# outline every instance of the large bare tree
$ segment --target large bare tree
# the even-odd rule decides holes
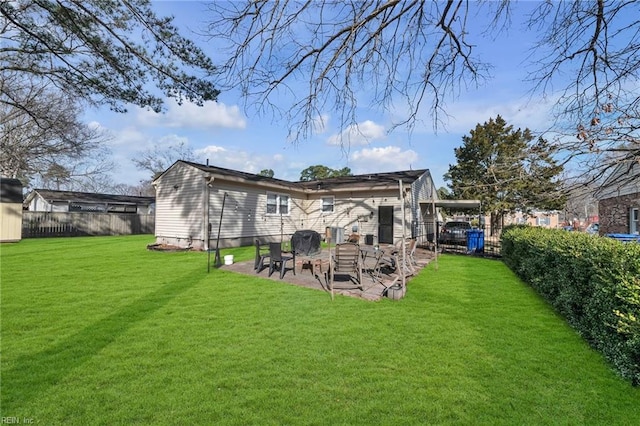
[[[179,160],[188,161],[195,161],[196,157],[193,150],[186,141],[180,141],[165,143],[162,140],[151,148],[138,152],[132,161],[138,170],[144,171],[149,173],[149,182],[155,179],[174,163]]]
[[[621,165],[631,171],[632,164],[640,160],[640,3],[635,1],[577,1],[542,2],[530,19],[530,28],[541,35],[531,52],[535,65],[528,77],[535,83],[534,90],[558,99],[554,113],[557,118],[551,128],[560,134],[555,147],[567,155],[565,161],[574,167],[573,181],[581,185],[598,183],[616,167]],[[640,178],[632,174],[620,176],[619,184]]]
[[[110,172],[113,166],[107,155],[105,144],[109,137],[98,127],[81,122],[82,104],[53,88],[16,73],[5,73],[0,74],[0,86],[11,102],[0,102],[0,173],[4,176],[21,178],[27,186],[31,183],[46,187],[59,188],[76,188],[85,182],[97,179]]]
[[[359,106],[380,108],[403,107],[408,112],[396,125],[414,126],[421,105],[427,101],[430,105],[435,123],[444,109],[443,99],[463,85],[478,83],[488,76],[486,64],[474,55],[473,47],[467,40],[467,18],[469,1],[448,2],[381,0],[316,1],[274,0],[270,1],[214,2],[209,5],[212,15],[207,33],[218,43],[226,41],[226,64],[218,69],[227,77],[225,84],[240,88],[248,101],[262,112],[281,114],[288,120],[291,132],[297,141],[313,132],[318,120],[328,109],[337,114],[343,129],[358,122],[357,111]],[[275,104],[283,98],[291,100],[291,109],[279,110]]]
[[[386,108],[404,112],[396,124],[411,127],[427,112],[436,126],[446,114],[445,99],[489,78],[490,65],[478,57],[473,45],[481,40],[479,36],[508,26],[513,13],[520,13],[509,1],[497,1],[353,0],[330,1],[265,0],[253,1],[214,2],[210,4],[211,16],[207,32],[218,43],[225,40],[227,62],[218,69],[226,79],[223,87],[239,87],[251,107],[286,118],[295,141],[310,135],[325,112],[332,111],[343,129],[358,123],[358,108]],[[555,114],[559,119],[546,129],[563,134],[550,149],[560,149],[568,162],[580,162],[580,170],[590,170],[589,179],[598,179],[617,163],[638,161],[638,125],[640,53],[640,7],[637,1],[574,0],[536,2],[534,13],[527,17],[532,36],[539,41],[531,51],[530,84],[535,93],[558,98]],[[280,111],[277,106],[284,98],[289,100],[288,107]]]

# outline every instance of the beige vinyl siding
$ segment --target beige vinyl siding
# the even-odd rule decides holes
[[[437,192],[430,175],[429,172],[426,172],[412,184],[411,188],[412,200],[411,208],[414,219],[419,222],[433,222],[433,215],[425,211],[423,216],[420,206],[420,201],[431,200],[433,195],[434,199],[438,200]]]
[[[322,213],[322,197],[329,194],[315,194],[307,200],[308,228],[324,234],[326,227],[336,227],[343,228],[346,236],[352,233],[353,227],[356,226],[360,235],[372,234],[377,240],[378,230],[378,206],[394,206],[394,238],[399,239],[402,234],[402,225],[401,206],[399,198],[399,191],[388,190],[382,191],[368,190],[360,192],[355,191],[346,195],[342,194],[335,195],[334,204],[334,213]],[[410,233],[410,212],[407,207],[407,232]]]
[[[0,202],[0,242],[12,242],[21,240],[22,224],[22,203],[10,203]]]
[[[413,189],[416,193],[405,199],[407,206],[405,213],[406,229],[402,230],[402,207],[398,185],[392,182],[373,182],[365,187],[356,184],[351,191],[344,187],[333,190],[309,190],[291,183],[259,179],[255,181],[233,173],[213,172],[210,176],[204,169],[178,161],[157,180],[156,225],[158,240],[184,245],[186,238],[192,248],[205,248],[208,233],[211,247],[227,247],[253,244],[255,238],[272,241],[288,240],[296,230],[311,229],[323,234],[328,227],[343,227],[345,236],[351,234],[355,225],[360,235],[378,234],[378,212],[380,206],[392,206],[394,217],[394,239],[398,240],[403,234],[410,235],[413,214],[412,203],[424,190],[421,185],[431,183],[427,172],[422,179],[422,183]],[[280,194],[289,196],[288,214],[267,214],[267,201],[270,194]],[[334,212],[322,212],[322,197],[333,196]],[[205,175],[212,179],[207,189]],[[412,183],[406,182],[404,187],[409,188]],[[224,213],[221,207],[224,199]],[[206,231],[210,225],[211,233]]]
[[[203,233],[203,192],[206,184],[203,172],[195,168],[187,166],[178,162],[159,179],[156,191],[156,236],[170,240],[204,240]]]
[[[280,241],[281,235],[286,239],[297,230],[305,229],[306,214],[304,208],[304,196],[300,193],[283,190],[267,190],[255,186],[232,183],[215,180],[210,191],[209,217],[212,224],[212,241],[217,238],[218,228],[220,228],[220,239],[223,240],[222,246],[233,246],[250,244],[255,238],[259,237],[264,240]],[[289,196],[289,213],[284,215],[267,213],[267,193],[275,193]],[[223,199],[225,192],[227,195],[221,225],[220,220]]]

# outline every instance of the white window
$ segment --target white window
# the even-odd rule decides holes
[[[638,234],[640,231],[640,208],[631,208],[630,211],[630,217],[629,230],[631,234]]]
[[[322,213],[326,214],[327,213],[332,213],[334,212],[334,208],[335,200],[333,196],[329,196],[331,197],[322,197],[321,201],[322,205]]]
[[[550,226],[550,217],[546,216],[539,216],[536,218],[537,224],[537,226],[547,227]]]
[[[289,215],[289,196],[284,194],[271,193],[267,193],[267,203],[266,214],[276,214]]]

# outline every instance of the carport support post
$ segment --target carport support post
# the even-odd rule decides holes
[[[406,240],[405,217],[405,194],[403,188],[403,181],[399,179],[399,187],[401,204],[402,224],[402,278],[402,288],[404,289],[406,285]]]
[[[438,271],[438,242],[437,227],[436,229],[437,223],[436,208],[435,199],[434,188],[433,185],[431,189],[432,211],[433,233],[434,244],[435,262],[435,270]]]

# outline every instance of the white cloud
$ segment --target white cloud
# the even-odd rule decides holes
[[[403,150],[397,146],[386,146],[388,147],[365,148],[352,154],[350,160],[354,173],[359,174],[361,173],[406,170],[412,168],[417,169],[419,157],[415,151],[411,150]]]
[[[362,123],[351,125],[340,134],[335,134],[328,138],[327,143],[330,145],[339,145],[343,144],[349,146],[369,145],[372,141],[386,138],[386,134],[384,126],[377,124],[371,120],[367,120]]]
[[[495,103],[483,101],[477,101],[459,102],[451,105],[448,109],[450,116],[444,126],[447,133],[467,134],[479,124],[483,124],[491,118],[495,119],[499,115],[506,121],[508,125],[512,125],[516,128],[528,128],[534,132],[547,130],[553,123],[550,114],[554,106],[554,101],[550,100],[536,99],[538,100],[517,100]]]
[[[203,129],[223,128],[244,129],[246,126],[246,119],[240,111],[239,106],[228,106],[223,103],[217,102],[207,102],[201,107],[189,102],[184,102],[181,106],[174,100],[167,100],[167,111],[164,113],[157,113],[143,109],[138,109],[137,114],[137,120],[139,124],[149,127],[157,127],[157,126],[182,128]]]
[[[221,146],[210,145],[203,148],[195,150],[197,160],[205,165],[208,159],[210,165],[220,167],[251,173],[258,173],[265,169],[276,169],[278,165],[283,164],[285,159],[281,154],[263,155],[245,151],[225,148]],[[283,178],[276,174],[276,178]]]
[[[180,145],[189,146],[189,137],[180,136],[176,134],[168,134],[162,137],[154,144],[161,148],[166,147],[174,147]]]
[[[328,114],[324,114],[317,116],[313,121],[313,130],[315,134],[323,134],[327,129],[329,122],[330,118]]]

